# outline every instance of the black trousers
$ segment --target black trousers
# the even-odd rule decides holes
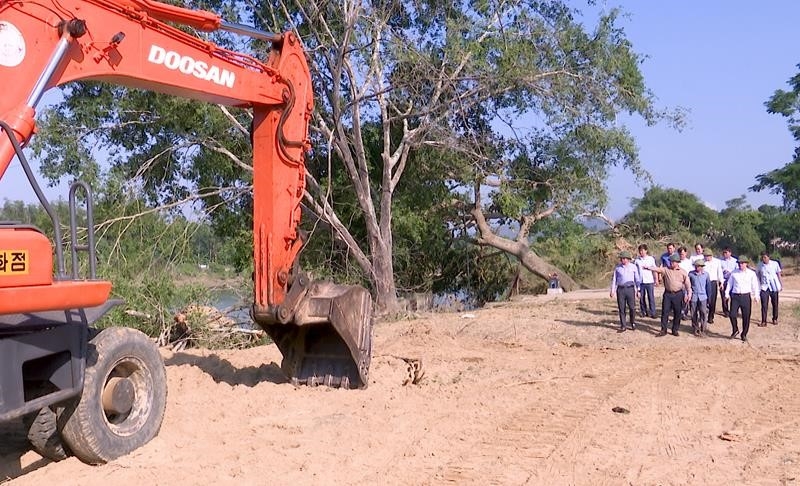
[[[640,297],[639,301],[641,314],[644,316],[648,316],[655,317],[655,312],[656,306],[654,296],[654,283],[642,283],[640,286]]]
[[[745,293],[743,294],[731,294],[730,303],[730,315],[729,313],[733,333],[738,332],[737,317],[737,313],[741,308],[742,320],[741,338],[745,338],[749,330],[751,314],[751,293]]]
[[[672,333],[678,332],[680,324],[682,310],[684,305],[683,301],[684,297],[684,291],[682,290],[675,293],[665,292],[664,291],[662,303],[661,324],[661,330],[666,332],[670,313],[672,313]]]
[[[779,292],[777,291],[762,290],[760,293],[761,305],[761,322],[767,322],[768,308],[771,301],[772,306],[772,321],[777,323],[778,317],[778,312]]]
[[[626,307],[629,312],[631,326],[635,326],[635,286],[626,287],[618,286],[616,290],[620,329],[625,329],[626,325]]]
[[[725,292],[727,284],[728,283],[724,282],[719,291],[721,300],[722,300],[722,309],[723,315],[728,315],[729,313],[729,301],[730,300],[725,297]]]
[[[713,281],[709,280],[707,285],[708,307],[708,321],[709,323],[713,322],[716,309],[717,295],[719,286],[717,281]]]

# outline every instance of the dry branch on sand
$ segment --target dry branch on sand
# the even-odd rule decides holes
[[[258,343],[265,335],[263,330],[243,327],[233,318],[214,307],[191,304],[175,314],[172,325],[163,330],[158,340],[158,345],[170,347],[174,351],[179,351],[191,347],[198,346],[212,348],[244,348]]]

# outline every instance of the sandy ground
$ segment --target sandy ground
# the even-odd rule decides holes
[[[800,318],[790,310],[800,293],[800,278],[792,278],[783,297],[781,324],[764,328],[752,326],[749,343],[728,339],[731,324],[718,315],[708,338],[691,337],[685,322],[680,336],[654,337],[660,325],[653,319],[640,319],[640,330],[616,333],[615,307],[604,291],[575,293],[556,298],[531,298],[463,314],[434,314],[376,325],[374,358],[369,388],[362,391],[296,388],[285,382],[276,363],[281,358],[274,346],[227,352],[192,351],[165,355],[169,384],[168,412],[159,437],[140,450],[101,467],[86,466],[74,458],[54,464],[29,451],[19,431],[7,424],[0,431],[0,482],[9,485],[145,485],[212,484],[260,485],[305,484],[495,484],[666,485],[799,484],[800,476]],[[402,358],[421,359],[426,376],[419,384],[405,384],[408,364]],[[614,413],[614,407],[622,407],[630,413]]]

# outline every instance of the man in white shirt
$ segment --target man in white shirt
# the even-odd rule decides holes
[[[702,244],[698,243],[696,243],[694,247],[695,251],[695,252],[690,258],[691,261],[693,265],[698,260],[704,259],[704,248]]]
[[[726,288],[725,293],[726,297],[730,299],[730,318],[732,329],[731,339],[735,338],[740,333],[737,325],[737,313],[741,308],[742,318],[742,332],[741,337],[742,341],[747,341],[747,336],[749,329],[751,313],[751,306],[753,301],[758,302],[759,298],[759,289],[758,278],[755,271],[748,267],[749,259],[745,256],[740,256],[738,260],[738,268],[731,273],[726,282]]]
[[[712,251],[708,248],[703,251],[705,266],[705,272],[709,274],[709,282],[707,291],[708,305],[708,324],[712,324],[714,320],[718,292],[722,292],[722,285],[724,278],[720,260],[714,257]]]
[[[646,244],[640,244],[638,247],[638,255],[634,262],[639,268],[642,279],[640,286],[640,298],[639,306],[642,317],[647,316],[656,318],[654,294],[654,288],[656,280],[656,273],[650,270],[646,270],[645,267],[655,267],[656,263],[654,257],[648,254],[648,248]]]
[[[761,256],[761,261],[758,265],[757,272],[760,285],[761,311],[761,322],[758,326],[765,327],[767,324],[767,317],[769,304],[772,303],[772,325],[778,325],[778,294],[782,289],[781,268],[778,262],[770,259],[770,255],[765,251]]]
[[[732,272],[738,268],[738,263],[736,258],[732,256],[731,249],[728,247],[724,247],[720,261],[723,274],[723,286],[720,291],[722,302],[723,317],[728,318],[729,316],[729,300],[725,295],[725,286],[728,278]]]

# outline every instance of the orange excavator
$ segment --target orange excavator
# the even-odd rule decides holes
[[[98,278],[96,270],[90,187],[78,180],[69,190],[70,225],[68,237],[62,238],[60,223],[33,176],[23,150],[36,130],[35,110],[46,90],[74,81],[95,80],[252,110],[253,182],[254,294],[251,316],[256,324],[265,330],[283,354],[282,369],[292,383],[347,388],[366,388],[371,357],[372,301],[367,289],[311,280],[296,263],[305,239],[298,228],[305,185],[304,157],[308,146],[308,126],[313,107],[312,84],[304,50],[294,33],[271,34],[244,25],[226,22],[212,12],[191,10],[149,0],[0,0],[0,74],[5,92],[0,98],[0,178],[16,156],[55,228],[52,242],[37,228],[16,222],[0,222],[0,421],[23,418],[33,448],[54,460],[71,453],[88,463],[102,463],[128,453],[151,440],[160,430],[166,403],[166,373],[160,354],[150,339],[133,329],[111,327],[98,331],[93,324],[121,301],[111,298],[112,283]],[[189,32],[213,32],[218,29],[269,41],[271,49],[266,61],[222,48]],[[88,229],[88,236],[79,240],[76,232],[78,213]],[[87,205],[80,212],[76,200]]]

